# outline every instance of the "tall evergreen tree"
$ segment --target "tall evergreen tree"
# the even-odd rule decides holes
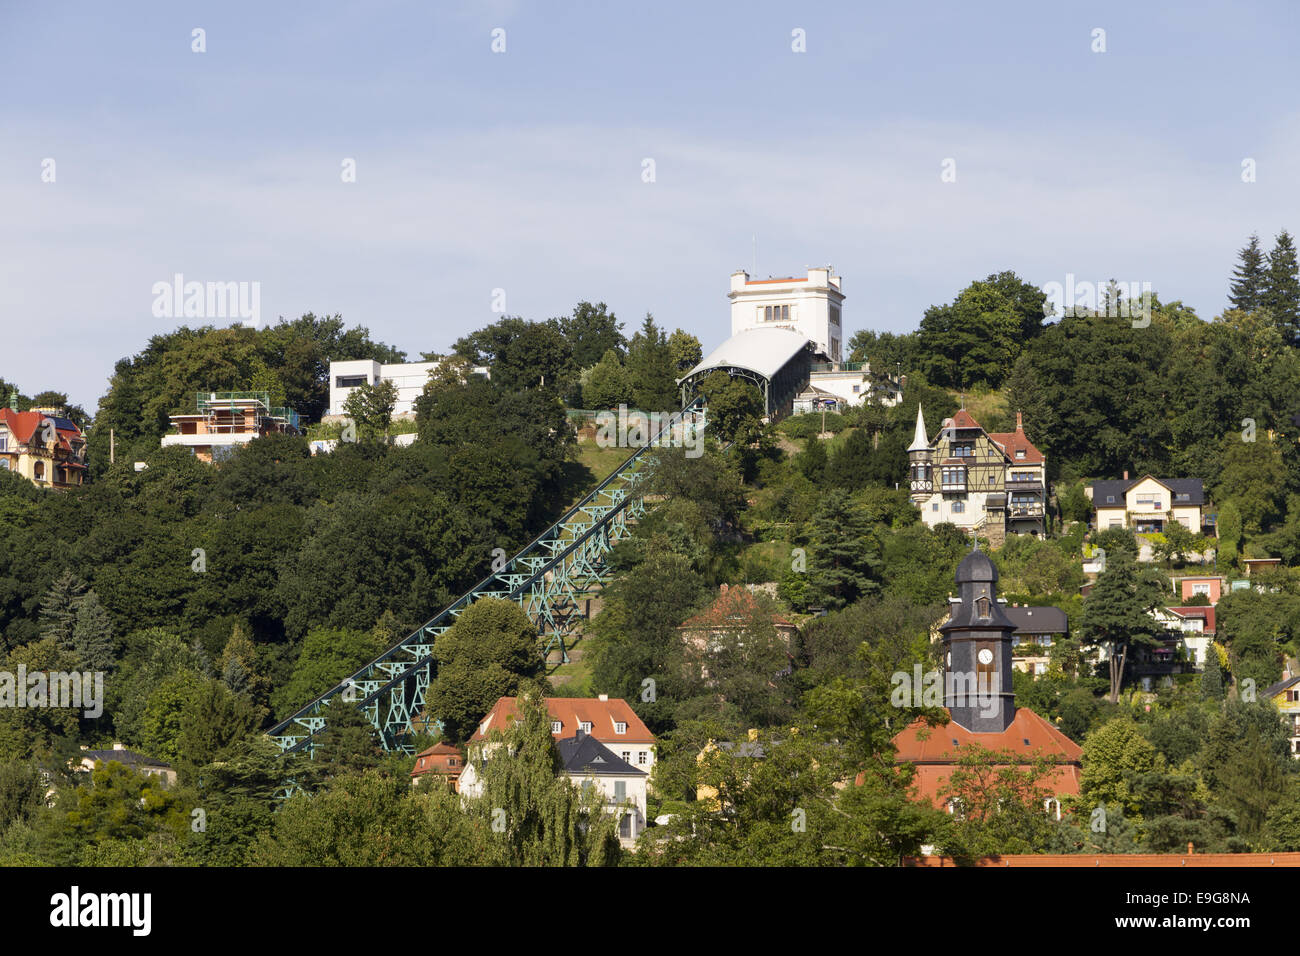
[[[1268,270],[1261,303],[1271,314],[1276,326],[1289,344],[1300,344],[1300,267],[1297,262],[1297,253],[1293,238],[1284,229],[1278,236],[1274,247],[1268,257]]]
[[[634,402],[637,407],[649,411],[673,410],[679,407],[680,401],[676,385],[676,364],[665,333],[656,324],[651,314],[647,313],[641,328],[633,337],[629,346],[626,366],[630,374]]]
[[[87,591],[87,583],[71,571],[65,570],[49,587],[41,600],[40,609],[41,628],[40,633],[42,638],[52,638],[61,649],[72,650],[74,646],[74,635],[77,613]]]
[[[1259,246],[1259,238],[1257,234],[1252,234],[1247,246],[1239,251],[1239,263],[1233,274],[1229,299],[1232,308],[1247,312],[1253,312],[1261,306],[1261,297],[1265,287],[1266,277],[1264,266],[1265,257]]]
[[[73,628],[72,641],[73,648],[79,657],[83,667],[93,671],[109,671],[117,659],[111,618],[93,590],[87,592],[78,604]]]
[[[1110,702],[1117,702],[1130,652],[1136,645],[1156,646],[1165,633],[1165,628],[1151,616],[1150,611],[1162,602],[1163,588],[1159,577],[1148,571],[1139,570],[1133,557],[1125,551],[1107,551],[1107,569],[1099,575],[1094,588],[1084,603],[1081,629],[1086,643],[1093,646],[1106,645],[1109,651]]]

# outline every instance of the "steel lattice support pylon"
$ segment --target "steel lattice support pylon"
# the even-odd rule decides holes
[[[566,641],[580,617],[578,599],[603,584],[607,575],[605,559],[611,548],[630,533],[633,523],[646,513],[645,492],[648,482],[649,449],[675,442],[673,430],[690,427],[701,433],[707,425],[703,400],[698,400],[672,418],[649,444],[638,449],[566,514],[510,560],[393,647],[268,731],[283,753],[313,753],[327,722],[325,707],[337,697],[358,706],[378,732],[384,749],[412,752],[409,738],[424,709],[428,687],[434,673],[433,644],[465,608],[484,596],[515,600],[537,625],[544,657],[558,646],[562,661],[568,662]]]

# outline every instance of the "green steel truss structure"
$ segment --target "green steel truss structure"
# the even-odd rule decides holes
[[[672,417],[646,447],[641,447],[568,512],[500,568],[474,586],[444,610],[387,651],[268,731],[283,752],[313,755],[327,721],[325,707],[338,696],[359,707],[374,726],[385,749],[412,752],[411,737],[423,714],[427,690],[437,664],[431,654],[437,636],[447,631],[465,608],[484,596],[515,600],[536,624],[545,657],[556,647],[567,664],[567,640],[581,616],[577,599],[602,585],[608,576],[604,559],[613,545],[628,534],[631,523],[644,514],[650,449],[674,441],[674,429],[692,427],[702,432],[706,423],[704,403],[699,399]]]

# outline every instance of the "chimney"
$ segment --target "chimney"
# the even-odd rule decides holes
[[[1016,431],[1018,432],[1023,431],[1023,427],[1022,412],[1017,411],[1016,416]]]
[[[1129,481],[1129,474],[1128,470],[1124,470],[1123,473],[1123,480],[1127,481],[1128,479]]]
[[[581,739],[588,735],[582,727],[580,723],[575,732],[575,739]]]

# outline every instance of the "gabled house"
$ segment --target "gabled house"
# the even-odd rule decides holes
[[[83,485],[86,469],[86,441],[77,425],[63,414],[63,408],[43,407],[20,413],[10,408],[0,408],[0,470],[14,471],[39,487],[61,489]]]
[[[1024,434],[1022,414],[1017,412],[1015,432],[989,433],[963,408],[943,422],[939,434],[932,440],[928,438],[922,410],[919,406],[914,438],[908,449],[910,497],[928,526],[949,522],[964,530],[981,532],[995,548],[1003,544],[1008,533],[1044,535],[1046,527],[1046,496],[1045,457]]]
[[[1290,676],[1285,673],[1283,679],[1263,690],[1261,697],[1274,703],[1280,714],[1290,736],[1290,747],[1293,757],[1300,760],[1300,676]]]
[[[629,764],[596,739],[579,730],[575,736],[560,740],[557,745],[564,773],[574,785],[587,794],[598,794],[606,811],[617,816],[619,842],[626,847],[631,846],[646,826],[648,773]]]
[[[719,586],[719,595],[708,608],[684,622],[678,629],[686,643],[701,651],[712,648],[722,636],[741,632],[765,620],[771,623],[788,648],[798,631],[798,626],[779,614],[765,612],[753,592],[742,586],[732,587],[725,583]]]
[[[1210,606],[1216,606],[1222,595],[1227,579],[1218,575],[1190,575],[1186,576],[1176,576],[1171,578],[1176,593],[1184,604],[1197,596],[1202,596],[1207,599]]]
[[[1123,479],[1094,481],[1085,491],[1092,503],[1094,530],[1124,527],[1130,528],[1136,533],[1163,533],[1169,521],[1177,521],[1193,533],[1200,534],[1205,526],[1204,511],[1205,500],[1201,479],[1159,479],[1149,475],[1130,480],[1126,471]]]
[[[1068,619],[1066,613],[1059,608],[1051,606],[1023,606],[1015,604],[1008,606],[1003,604],[1003,613],[1016,626],[1013,635],[1013,667],[1034,675],[1046,674],[1049,667],[1052,646],[1069,635]]]
[[[119,742],[113,742],[112,749],[102,750],[83,749],[80,754],[80,760],[71,768],[77,772],[89,772],[94,770],[97,763],[117,762],[138,773],[160,777],[168,786],[175,783],[177,774],[171,765],[161,760],[128,749]]]
[[[465,761],[459,750],[445,743],[441,742],[416,754],[415,764],[410,774],[412,786],[427,778],[444,780],[454,792],[465,766]]]
[[[575,737],[580,732],[606,745],[622,760],[648,773],[654,764],[656,739],[625,700],[601,695],[596,698],[546,698],[544,702],[551,718],[553,738],[557,741]],[[495,730],[507,731],[517,717],[517,700],[513,697],[501,697],[479,724],[469,741],[471,748],[483,742]],[[468,767],[461,784],[462,793],[470,772]]]

